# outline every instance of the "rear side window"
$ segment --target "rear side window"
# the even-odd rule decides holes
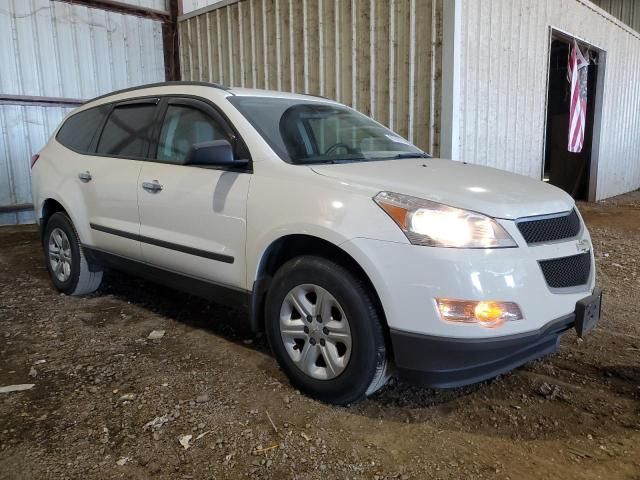
[[[109,110],[109,106],[101,106],[79,112],[69,117],[60,129],[56,137],[57,141],[66,147],[81,153],[90,153],[91,142]]]
[[[156,103],[145,103],[116,106],[113,110],[106,123],[99,140],[96,153],[106,155],[110,155],[139,158],[146,156],[156,108]]]
[[[175,163],[184,163],[193,144],[204,142],[224,139],[228,138],[224,129],[212,118],[202,111],[198,109],[180,105],[169,105],[165,117],[160,136],[156,158],[160,161]]]

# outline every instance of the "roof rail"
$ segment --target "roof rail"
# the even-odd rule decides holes
[[[227,91],[232,90],[228,87],[217,83],[194,81],[166,81],[135,86],[111,92],[91,99],[86,102],[87,103],[120,94],[148,88],[168,86],[175,86],[180,85],[189,86],[187,85],[196,86],[203,86],[215,88]]]

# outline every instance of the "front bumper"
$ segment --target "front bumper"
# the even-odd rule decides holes
[[[516,248],[492,249],[469,249],[435,248],[361,238],[354,239],[341,245],[362,267],[371,281],[380,299],[390,329],[430,336],[457,338],[488,338],[536,332],[552,321],[574,312],[577,301],[592,293],[595,286],[595,262],[591,255],[591,277],[585,285],[558,290],[548,286],[538,261],[575,255],[580,241],[589,239],[586,229],[581,237],[571,241]],[[486,328],[478,324],[465,324],[442,321],[437,307],[435,298],[443,298],[473,301],[490,300],[516,303],[521,310],[525,320],[507,322],[499,328]],[[517,239],[515,227],[505,222],[504,226]]]
[[[538,331],[507,336],[488,338],[450,338],[422,335],[395,330],[391,330],[391,337],[398,374],[402,380],[435,388],[452,388],[479,382],[509,371],[527,362],[551,353],[557,349],[562,335],[570,329],[576,327],[580,335],[588,331],[585,327],[588,322],[588,329],[593,328],[599,317],[601,291],[596,288],[592,295],[579,301],[575,312],[552,321]],[[598,310],[589,312],[589,306],[593,306]]]

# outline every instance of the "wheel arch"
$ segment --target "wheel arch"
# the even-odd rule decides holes
[[[69,215],[67,209],[56,199],[49,197],[44,200],[41,207],[39,211],[39,226],[41,239],[43,239],[46,226],[47,223],[53,214],[60,212],[64,213]]]
[[[264,331],[264,325],[265,319],[264,315],[266,296],[271,284],[273,277],[279,268],[291,259],[304,255],[313,255],[335,261],[362,280],[372,296],[379,315],[383,323],[386,337],[389,331],[383,307],[377,289],[364,269],[351,255],[339,246],[325,239],[316,236],[305,234],[289,234],[274,240],[264,251],[259,261],[253,284],[250,317],[250,327],[255,332]]]

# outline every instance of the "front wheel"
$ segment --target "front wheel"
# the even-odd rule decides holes
[[[266,309],[266,332],[272,350],[280,365],[295,387],[312,396],[326,402],[343,405],[357,401],[381,388],[386,383],[388,361],[382,325],[371,293],[360,279],[339,265],[323,258],[310,256],[293,259],[280,268],[273,279],[273,286],[268,293]]]
[[[59,212],[51,216],[46,225],[43,241],[46,259],[46,264],[53,283],[58,290],[68,295],[82,295],[91,293],[98,289],[102,280],[103,272],[98,266],[90,265],[85,256],[77,234],[70,219],[66,214]]]

